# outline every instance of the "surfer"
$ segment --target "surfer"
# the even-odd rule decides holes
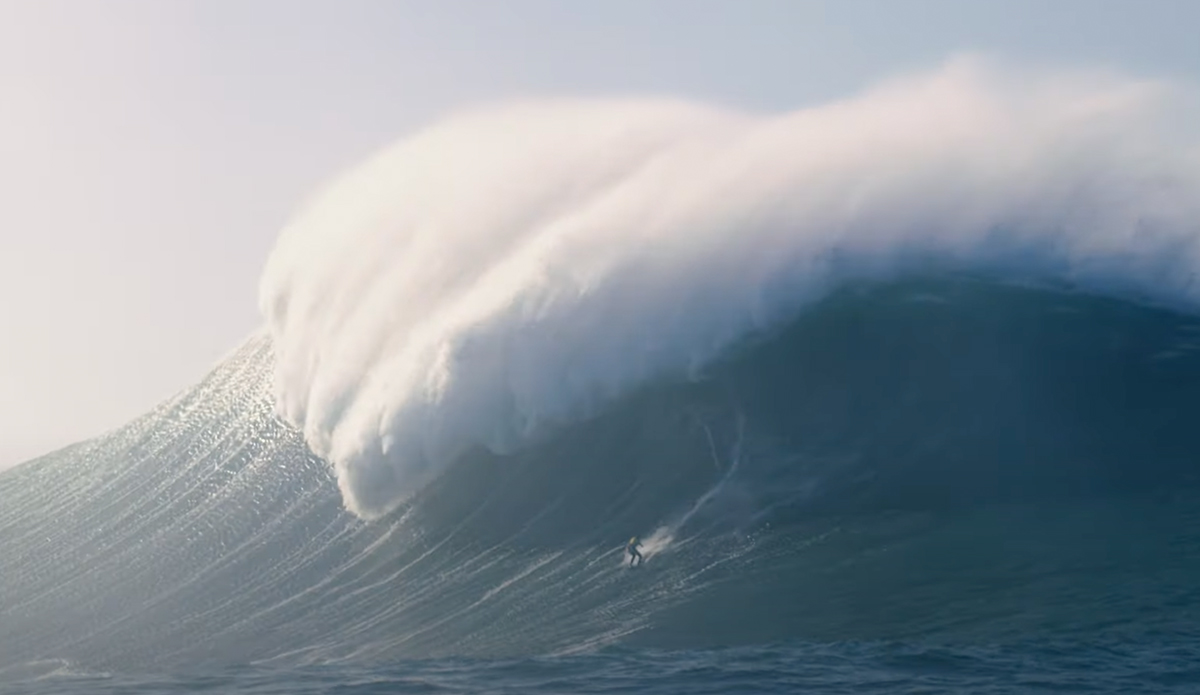
[[[635,561],[639,566],[643,561],[644,559],[642,555],[638,550],[641,544],[637,536],[631,538],[626,547],[626,551],[630,556],[630,567],[635,566]]]

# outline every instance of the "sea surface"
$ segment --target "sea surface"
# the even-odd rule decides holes
[[[72,672],[66,664],[31,664],[24,673],[9,673],[5,693],[167,693],[188,692],[281,694],[508,693],[839,693],[1182,693],[1196,692],[1198,654],[1196,648],[1146,642],[1135,648],[1120,644],[1033,643],[1000,647],[947,648],[897,643],[863,643],[775,645],[707,650],[670,651],[613,649],[587,655],[501,660],[446,659],[405,661],[386,666],[284,668],[237,667],[171,675],[93,674]]]

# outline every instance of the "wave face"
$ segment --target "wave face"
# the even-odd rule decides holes
[[[1200,320],[1187,314],[1053,288],[1012,285],[987,278],[939,275],[843,288],[777,330],[744,342],[690,380],[662,379],[621,397],[613,406],[508,455],[476,446],[392,513],[369,523],[346,511],[330,467],[307,448],[299,432],[275,416],[270,338],[254,338],[199,386],[122,430],[0,475],[0,551],[9,561],[0,583],[0,664],[65,660],[80,667],[157,669],[251,662],[269,665],[377,662],[403,657],[523,655],[588,651],[605,645],[691,647],[787,641],[908,639],[991,644],[1022,639],[1132,634],[1196,636],[1200,566],[1200,438],[1191,407],[1200,395]],[[627,571],[620,545],[634,533],[644,536],[648,562]]]

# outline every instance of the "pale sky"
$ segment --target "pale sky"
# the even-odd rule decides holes
[[[673,95],[757,110],[783,110],[845,96],[885,76],[936,67],[954,53],[979,52],[1021,62],[1072,67],[1098,67],[1200,83],[1200,2],[1132,0],[830,0],[699,0],[313,1],[283,0],[0,0],[0,424],[0,468],[120,425],[192,383],[260,324],[255,298],[259,272],[282,224],[316,187],[377,149],[456,107],[538,95]]]

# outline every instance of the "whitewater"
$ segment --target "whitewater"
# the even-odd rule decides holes
[[[964,58],[932,76],[898,80],[841,103],[772,116],[743,114],[682,102],[645,101],[529,103],[465,114],[408,139],[338,182],[284,231],[263,275],[262,305],[279,356],[277,397],[282,415],[302,429],[315,452],[333,461],[349,509],[367,518],[385,514],[474,444],[499,453],[512,451],[560,425],[584,419],[649,381],[692,378],[738,342],[788,322],[805,305],[852,280],[880,280],[931,267],[979,271],[1194,305],[1200,160],[1195,138],[1172,128],[1191,115],[1164,84],[1110,81],[1098,76],[1006,74]]]
[[[802,689],[818,692],[1190,692],[1200,685],[1200,435],[1194,413],[1200,390],[1200,113],[1190,86],[1108,73],[1014,67],[970,55],[830,103],[772,115],[666,98],[527,100],[462,111],[417,132],[331,182],[282,231],[260,279],[263,326],[194,386],[120,429],[0,473],[0,688],[20,692],[233,691],[753,692]],[[622,548],[631,535],[643,537],[646,565],[628,570]]]

